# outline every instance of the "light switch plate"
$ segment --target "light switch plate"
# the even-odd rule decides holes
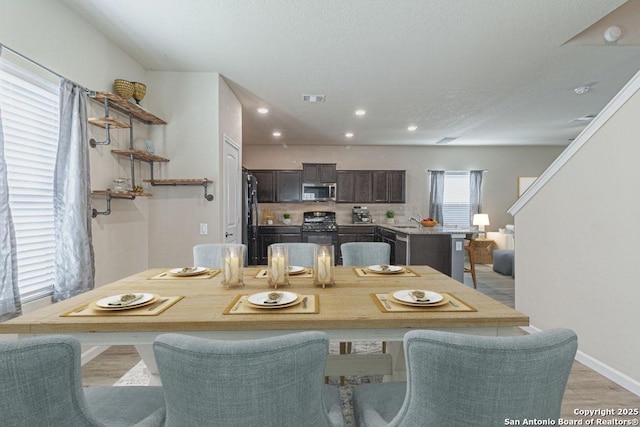
[[[199,228],[200,232],[200,235],[207,235],[208,233],[208,224],[206,223],[201,223]]]

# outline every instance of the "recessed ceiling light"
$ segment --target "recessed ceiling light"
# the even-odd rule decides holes
[[[258,113],[263,114],[267,114],[269,111],[269,109],[264,107],[262,107],[257,109]]]
[[[592,87],[589,85],[583,85],[585,86],[576,87],[574,90],[575,93],[579,95],[585,94],[586,93],[590,91]]]
[[[279,137],[281,136],[281,132],[277,131],[275,131],[271,134],[275,137]]]
[[[364,116],[366,113],[366,111],[362,109],[359,109],[355,111],[355,114],[358,116]]]
[[[407,127],[407,130],[412,132],[416,130],[417,130],[417,126],[415,125],[411,125]]]
[[[350,138],[352,138],[354,135],[355,134],[351,132],[347,132],[346,134],[345,132],[345,137]]]

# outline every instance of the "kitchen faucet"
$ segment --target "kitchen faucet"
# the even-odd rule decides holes
[[[421,221],[424,219],[419,215],[418,216],[419,219],[415,218],[416,217],[412,217],[408,220],[410,221],[408,222],[415,221],[419,224],[421,225]]]

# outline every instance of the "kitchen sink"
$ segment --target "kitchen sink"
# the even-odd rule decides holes
[[[418,228],[418,226],[408,225],[394,225],[396,226],[391,226],[395,228],[406,229],[413,229]]]

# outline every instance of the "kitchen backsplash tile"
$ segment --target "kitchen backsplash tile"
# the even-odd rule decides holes
[[[379,223],[386,223],[386,213],[389,209],[395,212],[396,222],[400,223],[407,222],[410,217],[419,215],[419,211],[416,207],[406,204],[373,204],[365,205],[349,204],[330,202],[303,202],[301,203],[263,203],[259,204],[260,215],[259,219],[261,224],[264,224],[263,213],[265,209],[270,209],[274,216],[274,224],[283,224],[283,213],[291,213],[291,225],[301,225],[303,218],[303,213],[309,211],[329,211],[336,212],[336,217],[338,224],[352,224],[352,210],[354,206],[367,206],[370,210],[374,222]]]

